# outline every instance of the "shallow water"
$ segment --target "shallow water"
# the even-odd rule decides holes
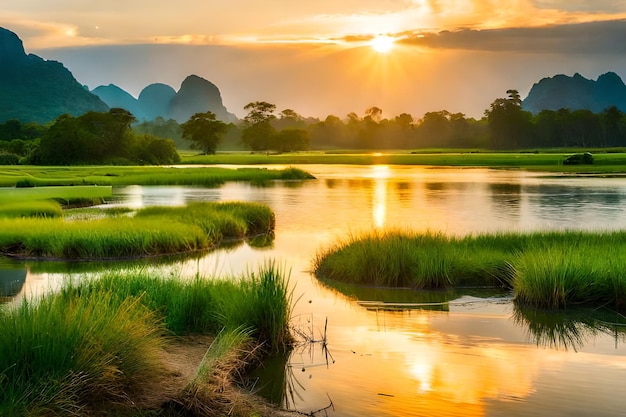
[[[293,325],[317,341],[325,337],[326,343],[305,343],[288,358],[275,358],[260,379],[249,380],[256,388],[265,387],[268,396],[285,406],[306,413],[322,409],[317,415],[348,416],[446,416],[450,415],[485,416],[574,415],[617,416],[626,414],[626,398],[622,384],[626,377],[626,328],[607,325],[619,319],[613,316],[598,318],[585,311],[576,316],[552,314],[536,317],[536,313],[516,311],[509,295],[457,290],[449,293],[417,293],[410,291],[330,286],[316,280],[308,271],[317,250],[347,235],[372,228],[397,227],[461,234],[482,232],[563,229],[613,230],[626,228],[626,179],[557,177],[519,171],[395,166],[313,166],[302,167],[315,175],[318,180],[255,187],[245,183],[230,183],[218,189],[186,187],[126,187],[114,189],[115,203],[133,206],[183,204],[192,201],[240,200],[267,203],[276,213],[276,235],[272,246],[258,249],[244,243],[191,260],[175,261],[152,267],[184,274],[227,275],[254,268],[266,259],[275,259],[290,269],[296,302]],[[14,293],[44,292],[56,286],[66,274],[50,272],[50,268],[65,269],[63,265],[0,262],[0,284],[21,280]],[[368,303],[363,301],[393,301],[394,306]],[[73,263],[69,270],[82,269]]]

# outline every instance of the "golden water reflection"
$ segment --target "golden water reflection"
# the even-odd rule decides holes
[[[323,367],[306,368],[298,377],[308,396],[323,405],[325,391],[330,395],[339,416],[365,415],[487,416],[495,409],[506,415],[510,410],[526,410],[522,415],[542,415],[533,409],[536,396],[555,389],[560,395],[548,406],[555,410],[570,407],[575,395],[560,393],[558,386],[565,380],[583,389],[593,390],[593,384],[606,386],[600,394],[611,407],[623,407],[626,403],[618,394],[619,388],[606,382],[603,378],[615,381],[626,376],[626,362],[623,335],[618,346],[610,336],[593,339],[588,347],[582,346],[578,351],[537,348],[526,328],[514,325],[511,318],[512,303],[477,303],[451,304],[450,311],[364,311],[358,308],[345,315],[341,323],[333,322],[328,344],[334,357],[341,358],[327,368]],[[572,375],[571,368],[580,367],[581,362],[605,371],[591,375]],[[315,409],[314,403],[299,404],[299,410]],[[356,368],[360,370],[358,379],[354,378]],[[359,414],[352,411],[358,403]],[[323,385],[316,385],[317,380],[323,380]],[[332,371],[332,379],[324,376]]]

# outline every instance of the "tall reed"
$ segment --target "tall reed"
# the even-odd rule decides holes
[[[0,310],[0,416],[90,415],[112,407],[133,407],[135,396],[146,382],[161,377],[163,369],[160,352],[170,334],[184,335],[198,333],[217,336],[199,368],[191,387],[198,387],[219,373],[226,375],[249,342],[254,342],[274,351],[288,348],[290,338],[287,324],[291,309],[291,295],[284,272],[273,263],[267,263],[254,272],[223,280],[196,277],[188,281],[177,276],[163,277],[146,270],[117,271],[68,281],[59,292],[47,295],[39,300],[24,299],[21,304]]]
[[[4,416],[43,415],[85,415],[92,404],[103,402],[127,402],[132,389],[160,371],[158,352],[161,346],[163,329],[157,316],[143,305],[138,298],[129,298],[117,303],[110,292],[86,294],[74,291],[48,296],[37,302],[25,300],[14,309],[3,310],[0,314],[0,330],[3,336],[0,340],[0,378],[2,385],[0,392],[0,414]]]
[[[626,264],[626,232],[595,232],[564,231],[470,235],[462,238],[433,233],[415,233],[404,231],[379,232],[375,231],[347,239],[319,252],[313,260],[313,269],[320,278],[388,286],[407,286],[417,288],[439,288],[462,285],[500,285],[512,288],[517,302],[540,307],[557,308],[583,304],[610,305],[622,310],[626,305],[626,279],[623,274]]]
[[[41,201],[26,201],[8,202],[0,203],[0,218],[5,217],[11,218],[22,217],[47,217],[52,218],[57,217],[61,217],[63,214],[60,204],[58,202],[49,200],[45,200]]]
[[[255,203],[193,203],[184,207],[153,207],[140,210],[134,217],[108,217],[89,219],[76,217],[72,220],[54,219],[0,219],[0,252],[29,257],[76,259],[94,259],[136,257],[189,252],[208,248],[215,245],[225,238],[241,238],[274,231],[274,214],[268,206]]]
[[[206,248],[218,240],[209,241],[201,229],[196,226],[173,221],[164,222],[153,219],[108,218],[89,221],[66,222],[58,219],[0,219],[0,251],[17,254],[28,257],[39,257],[73,259],[119,258],[143,256],[196,250]]]
[[[255,271],[249,271],[241,276],[217,280],[197,276],[193,279],[183,280],[176,277],[161,277],[144,270],[126,271],[122,280],[118,273],[103,274],[99,279],[83,281],[80,285],[81,291],[89,291],[89,293],[110,292],[121,300],[127,297],[141,297],[142,301],[152,310],[161,312],[167,329],[175,334],[202,333],[216,333],[223,329],[231,330],[239,328],[249,330],[252,337],[266,344],[268,349],[274,351],[286,349],[290,343],[289,323],[293,301],[292,292],[289,288],[289,273],[272,261],[267,261]]]

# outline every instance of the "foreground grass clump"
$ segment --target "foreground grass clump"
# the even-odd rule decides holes
[[[255,339],[263,340],[269,350],[276,351],[282,350],[291,343],[291,337],[288,331],[288,325],[292,300],[291,292],[288,288],[288,273],[273,262],[268,262],[255,272],[251,271],[239,279],[223,280],[210,280],[198,278],[183,282],[173,279],[166,279],[141,272],[126,274],[122,280],[117,274],[106,274],[99,279],[90,281],[82,286],[91,292],[112,291],[122,298],[142,296],[142,301],[151,309],[163,312],[166,327],[171,333],[179,335],[190,333],[216,333],[222,329],[236,329],[241,327],[253,330],[251,334]]]
[[[124,401],[133,385],[153,376],[158,367],[158,351],[162,343],[163,329],[157,316],[149,310],[136,298],[128,298],[121,302],[108,291],[83,296],[62,294],[47,297],[38,302],[25,300],[17,308],[0,313],[0,326],[3,336],[0,342],[0,362],[2,386],[0,393],[0,414],[4,416],[42,415],[82,415],[87,404],[92,403]]]
[[[158,207],[141,210],[135,217],[126,216],[71,220],[38,218],[0,219],[0,252],[23,257],[78,259],[126,258],[197,251],[213,246],[225,238],[238,238],[272,232],[274,227],[274,213],[266,206],[254,203],[195,203],[185,207],[169,208]]]
[[[192,203],[184,207],[150,207],[139,210],[136,215],[137,218],[147,218],[162,217],[166,219],[176,219],[183,222],[199,226],[207,235],[232,238],[239,238],[252,235],[269,233],[274,230],[275,224],[274,214],[268,206],[256,203],[232,202],[219,202],[215,203]]]
[[[225,281],[199,278],[185,280],[174,277],[158,277],[146,271],[109,272],[98,278],[88,278],[68,283],[57,293],[47,295],[40,300],[25,300],[14,306],[5,306],[0,312],[0,382],[0,416],[57,416],[116,415],[121,416],[160,415],[164,403],[173,402],[189,411],[210,403],[215,415],[227,415],[230,406],[222,396],[213,384],[216,376],[221,375],[219,384],[225,384],[246,354],[241,351],[279,351],[289,348],[291,338],[287,325],[291,309],[291,293],[288,289],[288,279],[280,268],[270,262],[251,273]],[[191,334],[211,335],[216,338],[198,368],[195,378],[180,392],[149,407],[141,402],[146,390],[168,385],[160,352],[169,342],[173,335],[186,336]],[[240,311],[236,317],[231,316],[232,311]]]
[[[523,304],[546,308],[561,308],[579,304],[610,305],[621,311],[626,308],[626,277],[622,274],[626,267],[626,232],[613,232],[599,233],[570,231],[556,232],[512,233],[455,237],[434,233],[374,232],[352,237],[319,253],[312,262],[317,277],[355,283],[428,289],[468,285],[501,285],[513,289],[516,301]]]

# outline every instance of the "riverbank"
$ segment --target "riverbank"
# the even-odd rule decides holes
[[[122,273],[104,273],[97,278],[74,279],[57,292],[45,295],[39,300],[25,299],[0,308],[0,363],[2,386],[0,393],[0,414],[8,416],[29,415],[35,416],[66,415],[166,416],[183,415],[209,416],[226,415],[271,415],[279,412],[238,389],[235,378],[244,368],[270,352],[284,352],[290,348],[291,338],[288,326],[292,305],[292,295],[288,287],[288,275],[273,262],[268,262],[256,271],[226,280],[197,277],[191,280],[158,276],[139,270]]]
[[[193,252],[209,249],[225,239],[242,239],[259,235],[272,235],[275,225],[275,215],[268,206],[256,203],[232,202],[200,202],[181,207],[149,207],[135,211],[100,209],[83,217],[75,213],[66,217],[8,217],[0,218],[0,254],[21,258],[86,260],[131,258]]]
[[[276,180],[302,180],[314,178],[310,174],[297,168],[275,169],[247,168],[235,169],[215,167],[192,167],[132,166],[67,166],[61,167],[53,166],[2,166],[0,173],[0,187],[15,187],[22,188],[52,186],[83,186],[87,185],[108,186],[143,185],[188,185],[195,186],[216,187],[230,181],[243,181],[260,184]]]
[[[603,149],[593,150],[594,163],[590,165],[564,165],[564,160],[575,153],[585,152],[585,150],[567,149],[544,150],[535,152],[498,152],[478,150],[449,150],[425,150],[413,153],[406,151],[331,151],[303,152],[284,154],[267,154],[261,153],[253,154],[246,152],[218,153],[214,155],[196,155],[188,153],[182,155],[182,164],[201,164],[266,165],[274,164],[283,165],[328,164],[369,165],[383,164],[390,165],[410,165],[496,168],[503,169],[521,169],[537,171],[594,174],[619,174],[626,173],[626,154],[623,149]]]
[[[553,231],[549,232],[485,234],[455,237],[439,233],[413,233],[409,231],[375,231],[349,237],[318,252],[312,263],[315,275],[320,278],[362,284],[395,287],[412,287],[418,289],[440,289],[457,286],[500,286],[512,289],[516,303],[541,308],[564,308],[583,305],[608,307],[620,311],[626,310],[626,279],[623,274],[626,264],[626,231],[610,232]]]

